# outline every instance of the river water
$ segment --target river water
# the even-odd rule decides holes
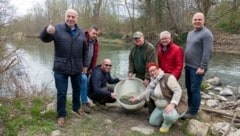
[[[55,90],[54,84],[52,68],[54,51],[53,50],[53,43],[44,43],[37,39],[28,39],[27,41],[23,41],[20,43],[15,43],[13,42],[6,45],[12,47],[16,47],[20,48],[21,55],[24,60],[24,66],[27,70],[31,81],[31,83],[35,84],[40,87],[47,84],[51,90]],[[209,69],[206,74],[205,78],[208,78],[212,76],[216,76],[220,77],[223,84],[227,84],[233,86],[239,86],[240,82],[240,56],[238,55],[217,54],[213,54],[212,58],[209,65]],[[98,62],[99,65],[104,58],[110,58],[113,64],[112,71],[112,75],[116,77],[126,78],[128,69],[128,58],[130,47],[128,46],[113,45],[109,45],[101,44]],[[180,80],[181,85],[182,85],[184,89],[184,70],[183,74]]]

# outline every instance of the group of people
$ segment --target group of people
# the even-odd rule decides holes
[[[149,123],[154,126],[160,126],[160,132],[168,132],[172,124],[181,117],[191,118],[195,118],[199,110],[201,99],[200,88],[203,77],[208,67],[208,62],[211,56],[213,41],[213,34],[204,26],[205,18],[203,13],[197,12],[192,19],[192,24],[194,28],[188,35],[186,48],[184,53],[183,49],[172,41],[170,32],[164,31],[160,33],[160,39],[157,45],[157,49],[145,39],[143,33],[139,31],[133,33],[134,45],[130,52],[129,57],[128,78],[130,79],[134,76],[142,80],[146,88],[145,92],[139,96],[133,96],[128,100],[131,102],[147,99],[147,104],[150,114]],[[88,31],[84,32],[77,24],[78,14],[74,9],[68,9],[65,13],[65,23],[53,26],[51,23],[43,31],[40,36],[42,42],[49,42],[54,41],[55,50],[53,71],[54,71],[55,84],[57,91],[57,122],[60,126],[64,126],[66,114],[66,98],[68,83],[68,79],[70,76],[72,87],[72,112],[80,117],[84,117],[86,113],[92,112],[88,102],[90,98],[95,103],[102,105],[116,101],[116,96],[113,87],[106,85],[120,82],[120,78],[112,78],[110,72],[112,67],[112,63],[110,59],[104,59],[100,65],[96,65],[97,59],[99,52],[99,44],[97,38],[99,31],[97,27],[91,27]],[[181,88],[178,82],[182,71],[185,63],[185,76],[188,99],[184,96]]]

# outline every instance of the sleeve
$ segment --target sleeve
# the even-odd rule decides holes
[[[132,57],[134,53],[134,49],[135,50],[133,46],[132,48],[129,55],[129,60],[128,73],[134,73],[134,60],[133,59],[135,58]]]
[[[109,72],[108,77],[108,83],[111,84],[115,84],[119,82],[120,81],[119,78],[112,78],[111,74]]]
[[[210,60],[213,46],[213,36],[211,32],[209,30],[208,33],[204,34],[203,41],[203,52],[201,61],[200,66],[201,68],[206,69],[207,69],[209,60]]]
[[[179,48],[178,49],[175,57],[176,61],[176,67],[173,71],[172,73],[176,78],[178,80],[180,78],[183,67],[183,60],[184,56],[183,53],[183,49],[181,47]]]
[[[155,49],[153,45],[147,45],[149,46],[146,52],[145,53],[146,61],[146,65],[151,62],[156,62],[156,53]],[[149,77],[149,75],[146,69],[145,74],[145,79],[148,79]]]
[[[95,72],[91,75],[92,77],[93,87],[95,95],[104,96],[111,96],[111,93],[107,91],[107,87],[101,87],[102,81],[102,79],[101,79],[103,75],[99,72]]]
[[[48,34],[46,30],[47,28],[46,26],[42,32],[41,31],[40,38],[42,41],[47,43],[48,42],[52,42],[50,41],[54,40],[54,35]]]
[[[86,40],[87,39],[84,39],[83,46],[83,67],[89,67],[87,66],[88,56],[88,46]]]
[[[182,91],[181,87],[176,79],[173,75],[170,75],[167,82],[167,86],[168,86],[171,91],[172,89],[173,94],[172,98],[170,102],[170,103],[174,103],[174,104],[178,105],[180,100],[182,96]]]

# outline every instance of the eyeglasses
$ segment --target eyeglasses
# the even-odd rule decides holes
[[[103,64],[107,67],[112,67],[112,65],[110,64]]]
[[[165,37],[160,39],[162,42],[164,40],[168,40],[169,38],[168,37]]]
[[[151,73],[156,71],[158,69],[156,68],[150,70],[147,72]]]

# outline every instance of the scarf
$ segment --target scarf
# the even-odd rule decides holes
[[[146,90],[147,94],[146,92],[146,100],[149,101],[150,100],[150,96],[152,96],[154,99],[153,94],[154,94],[154,90],[156,86],[159,82],[159,80],[163,77],[164,73],[162,70],[158,70],[160,71],[158,75],[155,79],[153,78],[151,78],[151,81],[147,87]]]

